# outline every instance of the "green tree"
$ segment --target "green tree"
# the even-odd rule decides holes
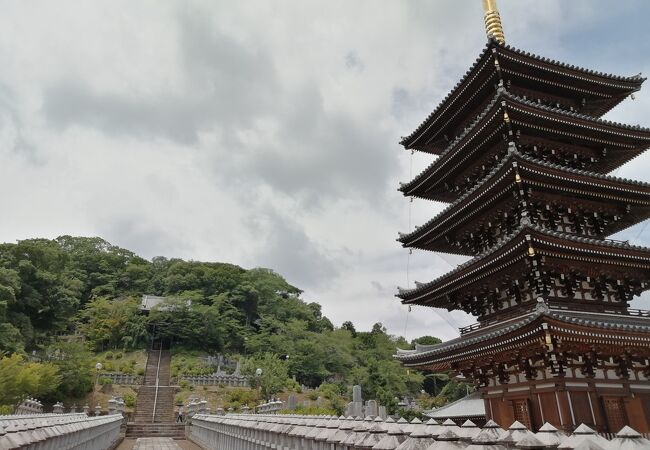
[[[111,299],[104,297],[97,297],[87,303],[79,313],[79,330],[83,333],[87,340],[95,349],[100,350],[107,348],[116,348],[122,346],[133,347],[144,341],[147,335],[146,324],[146,318],[138,314],[139,300],[135,298]]]
[[[59,373],[64,381],[49,398],[54,401],[63,398],[80,398],[92,390],[94,379],[94,367],[96,362],[84,344],[80,342],[62,342],[54,342],[46,351],[52,359],[52,364],[58,368]]]
[[[61,383],[62,378],[54,364],[46,363],[26,362],[24,358],[17,354],[12,355],[0,358],[0,410],[11,413],[18,404],[28,396],[32,396],[42,398],[57,390]]]
[[[416,343],[420,345],[433,345],[438,344],[442,342],[439,338],[431,336],[422,336],[411,341],[411,345],[414,349]]]
[[[265,353],[248,359],[243,363],[242,372],[250,376],[250,382],[252,387],[260,389],[263,398],[268,399],[284,389],[289,381],[286,363],[275,354],[269,353]],[[261,369],[261,375],[257,370]]]
[[[347,330],[351,333],[352,337],[356,337],[357,333],[353,323],[350,321],[346,321],[342,324],[341,328],[345,330]]]

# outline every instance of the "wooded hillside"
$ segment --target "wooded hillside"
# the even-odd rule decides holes
[[[391,357],[397,346],[409,347],[403,338],[389,336],[381,324],[375,324],[371,331],[358,332],[350,320],[337,328],[322,313],[319,303],[307,303],[300,298],[301,291],[272,270],[259,268],[248,270],[228,263],[209,263],[157,257],[150,261],[98,238],[62,236],[54,240],[34,239],[0,245],[0,351],[6,355],[32,353],[48,356],[61,372],[64,368],[61,359],[51,356],[65,348],[69,357],[90,351],[144,349],[150,340],[154,323],[157,336],[172,339],[175,346],[252,361],[262,361],[270,355],[281,361],[286,374],[302,384],[316,387],[327,381],[343,394],[351,384],[362,384],[367,398],[376,398],[388,405],[394,404],[397,396],[417,393],[422,388],[423,376],[407,372]],[[142,293],[169,297],[165,308],[156,308],[148,315],[137,314]],[[62,342],[60,336],[81,335],[84,344],[73,349],[73,344]],[[88,389],[89,380],[77,373],[76,378],[86,380],[80,390]],[[59,386],[55,393],[77,391]],[[436,338],[426,337],[422,342],[437,342]],[[63,376],[62,386],[68,382]]]

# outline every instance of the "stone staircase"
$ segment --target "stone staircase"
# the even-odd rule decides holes
[[[153,349],[149,351],[143,382],[138,391],[136,407],[132,422],[127,425],[126,437],[172,437],[176,439],[184,439],[185,433],[183,424],[174,424],[174,399],[176,388],[170,385],[170,377],[171,355],[169,349]]]
[[[168,437],[179,440],[185,439],[185,424],[165,423],[128,423],[125,436],[127,439],[143,437]]]

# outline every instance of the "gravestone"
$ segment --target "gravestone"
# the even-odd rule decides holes
[[[365,414],[366,416],[370,416],[375,417],[378,415],[378,408],[377,401],[375,400],[368,400],[366,403]]]
[[[365,413],[363,405],[362,390],[360,385],[354,385],[352,392],[352,417],[364,417]]]
[[[292,393],[288,397],[288,401],[287,399],[288,406],[287,406],[289,410],[294,410],[297,406],[297,399],[296,395]]]
[[[353,396],[352,401],[355,402],[363,402],[362,395],[362,390],[360,385],[354,385],[353,388],[353,392],[352,390]]]

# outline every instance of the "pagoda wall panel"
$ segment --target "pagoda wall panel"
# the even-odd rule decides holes
[[[512,424],[515,420],[513,407],[510,401],[508,401],[501,397],[485,399],[486,405],[486,415],[488,415],[488,419],[491,419],[500,424]]]
[[[648,394],[637,395],[627,403],[628,412],[628,416],[630,420],[630,426],[642,433],[650,433],[650,393]]]
[[[508,427],[511,422],[522,415],[526,404],[532,429],[538,429],[543,423],[548,422],[561,429],[569,431],[583,423],[601,432],[619,432],[618,424],[622,420],[634,428],[648,432],[650,425],[650,381],[646,380],[636,381],[621,380],[615,373],[611,379],[606,379],[603,371],[588,379],[569,376],[561,377],[555,376],[549,369],[540,370],[536,378],[517,382],[511,377],[511,382],[502,384],[493,378],[488,386],[480,388],[486,403],[486,410],[489,416],[503,427]],[[638,391],[642,393],[630,394]]]
[[[581,391],[575,388],[568,394],[571,401],[573,415],[572,420],[576,425],[583,423],[593,428],[597,428],[597,420],[596,416],[600,415],[599,411],[592,410],[593,402],[590,398],[590,393],[587,391]]]

